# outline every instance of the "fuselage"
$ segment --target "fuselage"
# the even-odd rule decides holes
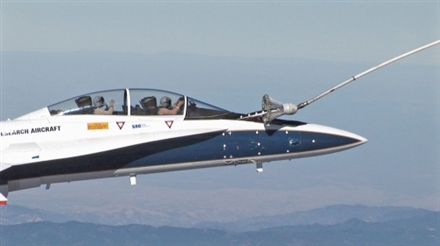
[[[366,139],[350,132],[324,126],[295,121],[277,120],[266,126],[257,118],[243,120],[238,114],[205,107],[200,103],[196,104],[191,98],[182,97],[185,102],[184,107],[179,114],[173,115],[138,114],[134,113],[138,105],[130,104],[130,89],[122,90],[125,95],[120,106],[122,114],[100,115],[85,112],[72,114],[72,109],[61,111],[53,110],[57,105],[44,108],[10,121],[1,122],[0,132],[1,136],[1,164],[0,181],[1,193],[6,196],[8,192],[35,187],[45,184],[110,177],[127,176],[134,177],[139,174],[254,163],[260,171],[262,163],[266,162],[327,154],[351,148],[366,142]]]

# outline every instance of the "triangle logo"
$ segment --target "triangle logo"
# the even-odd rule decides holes
[[[165,122],[167,125],[170,130],[172,126],[174,121],[165,121]]]
[[[126,122],[116,122],[116,123],[118,126],[121,131],[123,127],[125,123]]]

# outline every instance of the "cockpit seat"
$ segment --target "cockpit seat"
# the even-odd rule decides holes
[[[145,97],[143,98],[139,101],[144,110],[146,115],[156,115],[158,110],[157,105],[157,101],[156,97],[152,96],[148,97]]]
[[[73,114],[93,114],[95,108],[97,108],[92,105],[92,98],[89,96],[82,96],[76,99],[75,98],[75,103],[76,103],[78,107],[78,112],[77,110],[76,113]]]
[[[88,106],[92,106],[92,100],[90,96],[82,96],[78,98],[75,101],[76,105],[77,103],[78,108],[80,108]]]

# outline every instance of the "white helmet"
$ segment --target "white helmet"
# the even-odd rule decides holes
[[[93,100],[94,106],[99,107],[97,108],[102,107],[104,106],[104,98],[101,96],[95,96]]]
[[[160,100],[160,106],[164,108],[169,108],[171,105],[171,99],[167,96],[163,96]]]

